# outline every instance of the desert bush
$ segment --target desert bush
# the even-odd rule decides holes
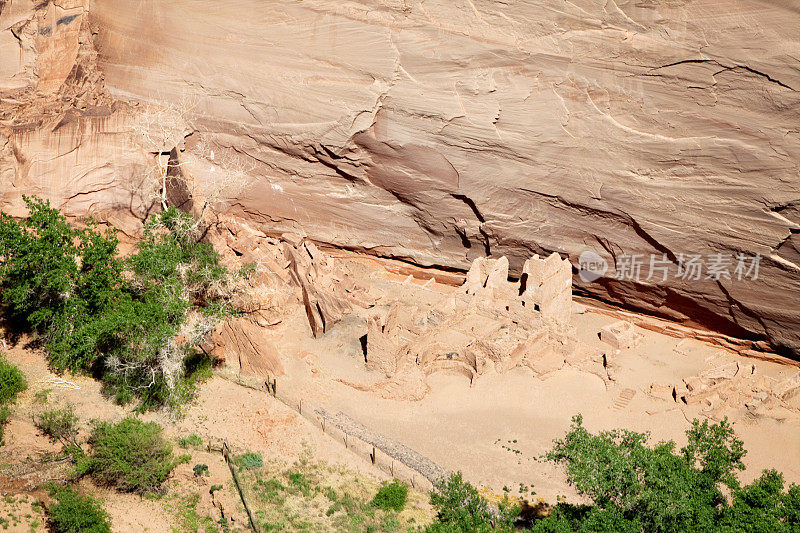
[[[48,410],[34,416],[34,423],[39,430],[53,442],[61,442],[65,452],[70,454],[76,459],[83,455],[83,451],[77,439],[78,435],[78,417],[75,415],[71,406],[67,406],[57,409]]]
[[[9,406],[5,405],[0,405],[0,446],[4,445],[4,436],[5,426],[8,422],[11,414],[11,410]]]
[[[499,509],[494,509],[478,492],[476,488],[464,480],[461,472],[452,474],[435,485],[430,497],[430,501],[437,513],[437,520],[425,529],[430,533],[487,532],[496,529],[503,531],[512,531],[514,521],[519,511],[514,505],[501,505]]]
[[[248,452],[243,454],[238,458],[237,462],[241,470],[242,469],[255,469],[263,467],[263,460],[261,455],[253,452]]]
[[[128,417],[115,424],[101,422],[96,424],[89,439],[90,453],[85,459],[79,462],[78,469],[79,474],[90,474],[100,483],[116,487],[119,491],[142,493],[157,491],[166,480],[176,464],[172,451],[172,446],[163,438],[161,426],[153,422],[146,423],[134,418]]]
[[[397,480],[395,480],[390,483],[386,483],[379,489],[371,502],[372,505],[380,509],[387,510],[392,510],[399,512],[405,508],[408,492],[408,485]]]
[[[179,443],[180,447],[185,448],[194,447],[198,447],[202,446],[203,442],[202,438],[198,435],[194,433],[186,437],[179,438]]]
[[[16,400],[16,396],[27,388],[27,383],[24,375],[17,367],[6,360],[4,354],[0,353],[0,405],[12,403]]]
[[[27,384],[24,374],[15,366],[6,360],[4,354],[0,353],[0,446],[4,441],[4,426],[8,423],[11,412],[10,404],[16,401],[16,396],[27,388]]]
[[[37,333],[45,346],[51,366],[56,370],[86,371],[103,378],[107,392],[122,403],[138,398],[143,409],[166,405],[178,407],[192,397],[196,381],[208,375],[211,361],[192,350],[225,314],[228,272],[219,263],[219,257],[209,244],[200,243],[196,225],[191,217],[172,208],[149,219],[137,253],[127,260],[118,258],[118,240],[113,232],[103,232],[89,219],[83,229],[73,228],[60,213],[46,202],[25,197],[30,217],[18,222],[6,214],[0,215],[0,303],[10,323],[20,329]]]
[[[56,533],[111,533],[110,518],[103,508],[101,502],[89,496],[84,496],[78,493],[73,487],[54,487],[50,488],[50,495],[56,502],[47,507],[46,511],[52,531]]]
[[[193,472],[195,476],[195,477],[208,476],[209,474],[209,470],[208,465],[204,464],[195,464],[193,468]]]

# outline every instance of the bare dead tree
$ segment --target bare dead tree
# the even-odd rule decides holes
[[[252,182],[255,165],[244,162],[241,156],[235,155],[228,150],[217,148],[204,138],[201,138],[193,148],[192,153],[197,159],[197,170],[202,172],[203,178],[191,187],[191,197],[196,206],[200,204],[197,213],[197,223],[203,223],[209,210],[222,208],[226,199],[238,197]]]
[[[191,108],[185,104],[164,106],[146,105],[139,110],[132,128],[132,134],[136,142],[148,152],[154,156],[154,165],[149,169],[142,186],[142,193],[147,201],[157,201],[165,211],[168,207],[167,193],[170,180],[181,175],[178,161],[173,155],[190,131],[188,116]]]
[[[138,114],[132,130],[136,142],[154,156],[154,164],[143,182],[141,191],[146,201],[159,203],[163,211],[169,207],[168,192],[171,186],[182,185],[196,209],[196,226],[203,225],[209,210],[220,207],[226,198],[237,197],[251,182],[255,165],[243,163],[246,158],[235,155],[229,150],[214,145],[201,135],[188,154],[182,154],[181,146],[188,135],[196,131],[192,125],[194,104],[183,102],[159,107],[150,105],[143,107]],[[192,180],[185,160],[188,155],[194,156],[191,167],[202,175],[202,179]]]

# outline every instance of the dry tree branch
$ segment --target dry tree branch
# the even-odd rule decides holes
[[[143,193],[147,199],[159,202],[164,211],[168,208],[167,194],[169,181],[174,176],[180,176],[180,163],[173,156],[174,152],[191,130],[189,126],[189,113],[192,108],[188,105],[184,103],[177,105],[171,104],[164,106],[145,105],[137,114],[136,119],[131,129],[135,142],[148,152],[154,156],[155,164],[150,170],[143,184]]]

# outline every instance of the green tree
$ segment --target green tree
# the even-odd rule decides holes
[[[18,222],[6,214],[0,215],[0,300],[4,313],[17,328],[39,334],[53,369],[90,372],[104,379],[107,392],[123,403],[139,397],[143,409],[167,404],[177,408],[191,396],[197,375],[192,375],[198,356],[193,349],[228,312],[227,271],[219,263],[219,257],[210,245],[199,241],[197,226],[191,217],[172,208],[149,219],[137,253],[126,260],[118,258],[118,240],[113,232],[101,232],[91,219],[82,230],[71,226],[63,215],[45,201],[25,197],[30,216]],[[187,311],[196,307],[201,318],[187,323]]]
[[[534,531],[634,531],[657,532],[712,531],[797,531],[800,505],[800,489],[793,485],[785,493],[783,478],[776,471],[767,471],[751,485],[741,487],[735,473],[744,469],[742,459],[746,452],[727,420],[715,424],[695,420],[687,432],[688,444],[678,452],[673,441],[661,442],[651,447],[647,445],[648,435],[624,430],[603,431],[594,436],[583,427],[581,416],[576,416],[566,437],[555,442],[552,450],[545,455],[547,459],[564,465],[569,483],[593,503],[587,506],[559,504],[552,516],[535,524]]]
[[[476,488],[464,480],[461,471],[450,475],[435,485],[430,497],[430,501],[437,513],[437,520],[425,530],[431,533],[457,533],[488,532],[494,529],[505,531],[512,531],[514,520],[520,509],[509,504],[505,504],[496,509],[480,496]]]

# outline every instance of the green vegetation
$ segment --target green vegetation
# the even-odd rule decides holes
[[[249,452],[244,454],[237,458],[236,462],[239,466],[240,470],[243,469],[255,469],[263,467],[263,460],[260,454]]]
[[[34,423],[41,432],[53,442],[61,442],[65,453],[72,455],[75,460],[83,456],[83,451],[77,439],[78,435],[78,427],[77,429],[78,418],[74,413],[72,407],[68,405],[66,407],[45,411],[38,415],[34,416]]]
[[[122,403],[138,398],[143,409],[164,405],[178,407],[193,395],[196,380],[209,376],[211,361],[193,349],[221,318],[231,311],[227,303],[227,272],[219,263],[219,257],[209,244],[198,242],[197,228],[191,217],[172,208],[149,219],[138,252],[126,260],[117,257],[118,240],[112,232],[103,232],[91,219],[83,229],[72,227],[58,211],[42,200],[25,198],[30,216],[20,222],[0,213],[0,301],[7,319],[17,330],[38,333],[53,369],[89,372],[103,379],[108,393]]]
[[[260,531],[292,531],[396,532],[416,530],[417,524],[427,523],[431,517],[430,511],[421,509],[424,505],[424,500],[419,493],[412,493],[406,485],[398,482],[381,485],[342,469],[311,461],[305,456],[287,468],[284,463],[268,462],[257,468],[242,470],[238,476]]]
[[[496,510],[480,495],[475,487],[463,480],[462,473],[458,472],[439,482],[431,493],[430,501],[437,514],[437,520],[425,530],[430,533],[486,532],[496,529],[503,531],[514,531],[513,523],[520,509],[510,503],[502,505]]]
[[[78,462],[77,470],[79,474],[89,473],[100,483],[114,487],[123,492],[145,493],[157,491],[166,480],[176,464],[171,446],[162,436],[162,428],[153,422],[146,423],[129,417],[115,424],[105,422],[97,423],[88,442],[90,449],[89,455]]]
[[[800,531],[800,487],[793,485],[784,491],[783,477],[774,470],[765,471],[759,479],[747,486],[740,486],[736,473],[745,469],[741,460],[746,452],[726,420],[716,424],[695,421],[687,432],[688,444],[677,453],[674,441],[661,442],[652,447],[647,446],[648,435],[624,430],[606,431],[593,436],[582,425],[582,417],[576,416],[566,438],[557,442],[546,458],[565,466],[569,482],[592,501],[590,506],[559,505],[551,517],[536,524],[535,531],[635,531],[658,532],[709,531]]]
[[[35,533],[39,531],[44,521],[44,513],[40,506],[38,501],[31,501],[28,495],[15,496],[7,494],[0,499],[0,531],[5,531],[10,529],[12,531]]]
[[[202,438],[194,433],[188,436],[180,438],[179,442],[179,446],[183,448],[196,447],[201,447],[203,443]]]
[[[378,491],[371,502],[372,505],[380,509],[387,510],[393,510],[400,513],[405,507],[408,494],[408,485],[397,480],[390,483],[384,483]]]
[[[6,360],[4,354],[0,352],[0,447],[4,441],[4,426],[8,423],[11,412],[10,404],[13,404],[16,400],[17,395],[27,388],[27,384],[24,374],[15,366]]]
[[[6,360],[5,355],[0,352],[0,405],[12,403],[16,400],[16,396],[27,388],[27,383],[24,374],[15,366]]]
[[[209,470],[208,465],[204,464],[195,464],[193,468],[193,472],[195,477],[208,476],[209,474]]]
[[[0,408],[0,446],[4,445],[4,437],[5,425],[9,422],[11,411],[10,407],[3,404]]]
[[[200,495],[196,493],[182,497],[176,497],[175,501],[170,507],[176,515],[180,526],[179,531],[189,533],[215,533],[227,530],[220,522],[215,522],[211,517],[201,515],[197,508],[200,501]]]
[[[756,532],[800,532],[800,485],[786,487],[782,475],[774,470],[767,470],[753,483],[742,487],[736,473],[745,469],[742,460],[746,451],[726,420],[716,424],[695,421],[687,432],[688,444],[677,452],[674,441],[660,442],[652,447],[647,445],[648,435],[624,430],[605,431],[593,436],[583,426],[581,417],[577,416],[565,438],[557,441],[545,458],[565,467],[569,483],[592,502],[588,505],[558,504],[550,516],[535,522],[530,530],[537,533],[600,532],[674,533],[691,531]],[[437,511],[437,521],[426,529],[430,532],[513,531],[517,508],[503,504],[497,511],[458,473],[438,484],[431,496],[431,502]]]
[[[108,514],[104,510],[100,502],[92,497],[79,494],[73,487],[58,487],[54,486],[50,490],[50,495],[56,501],[46,508],[47,513],[52,530],[57,533],[112,533]]]

